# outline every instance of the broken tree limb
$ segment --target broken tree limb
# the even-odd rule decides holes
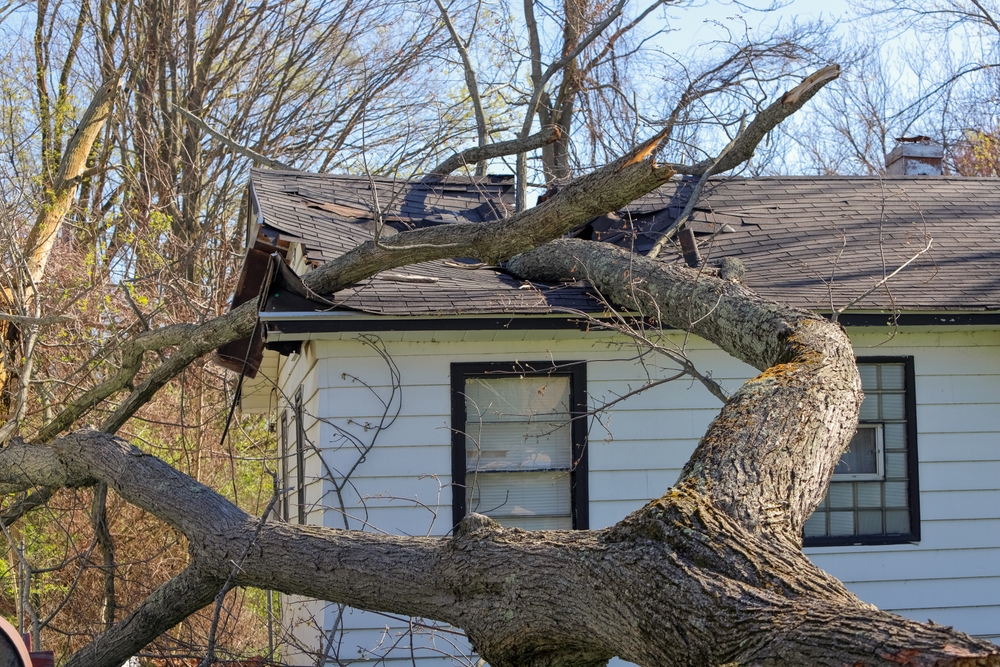
[[[718,162],[713,158],[707,159],[691,165],[683,164],[669,164],[677,173],[685,175],[700,175],[711,169],[715,174],[729,171],[752,157],[756,148],[766,135],[788,117],[797,111],[827,84],[838,78],[840,74],[840,65],[829,65],[808,76],[797,86],[755,116],[731,147],[724,158]]]
[[[104,82],[95,94],[89,106],[81,118],[78,128],[67,144],[53,182],[47,191],[35,222],[27,237],[24,247],[25,262],[32,282],[36,284],[42,280],[51,250],[62,224],[65,215],[76,196],[80,178],[86,170],[86,163],[97,137],[110,115],[116,96],[123,83],[123,77],[116,73],[112,78]]]

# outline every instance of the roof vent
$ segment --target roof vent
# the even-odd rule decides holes
[[[926,136],[896,138],[898,144],[886,157],[886,174],[894,176],[942,176],[943,148]]]

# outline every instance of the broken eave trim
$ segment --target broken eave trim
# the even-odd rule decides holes
[[[284,337],[329,333],[376,331],[491,330],[585,330],[594,328],[592,321],[578,315],[558,313],[548,315],[502,314],[481,314],[432,316],[428,315],[396,316],[332,310],[328,311],[274,312],[261,312],[260,317],[268,333],[280,334]],[[845,313],[840,315],[839,322],[845,327],[970,326],[1000,326],[1000,311],[966,312],[906,312],[895,315],[888,313]],[[611,317],[606,313],[594,313],[590,316],[599,321],[610,321]]]

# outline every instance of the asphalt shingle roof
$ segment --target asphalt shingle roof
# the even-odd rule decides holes
[[[736,257],[746,265],[746,283],[761,295],[802,307],[827,311],[849,303],[930,243],[932,247],[880,289],[854,306],[852,310],[977,311],[1000,309],[1000,179],[947,177],[774,177],[711,179],[705,187],[689,223],[698,237],[701,255],[710,264],[722,257]],[[381,274],[331,297],[341,307],[385,315],[536,314],[575,309],[601,313],[603,307],[582,285],[530,285],[494,268],[465,269],[460,261],[435,261]],[[271,240],[302,241],[309,261],[320,264],[371,238],[373,194],[368,178],[254,170],[251,187],[264,232]],[[432,183],[373,179],[379,206],[387,210],[387,222],[397,230],[456,221],[478,222],[503,217],[512,211],[512,178],[499,175],[475,179],[451,178]],[[691,181],[674,180],[613,216],[604,216],[575,234],[646,252],[681,211],[690,191]],[[659,261],[680,261],[677,246],[668,243]],[[435,282],[399,282],[399,273],[435,278]]]

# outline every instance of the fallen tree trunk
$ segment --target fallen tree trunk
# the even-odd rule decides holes
[[[491,520],[474,514],[451,539],[411,538],[271,523],[262,526],[213,491],[113,436],[87,430],[59,438],[48,449],[18,444],[0,452],[0,484],[19,489],[30,480],[105,481],[126,500],[155,514],[187,537],[193,564],[98,640],[73,657],[69,665],[116,665],[211,598],[239,562],[236,582],[371,609],[436,619],[465,629],[478,652],[492,665],[602,665],[614,654],[641,665],[862,665],[1000,665],[1000,647],[943,627],[912,622],[868,606],[808,561],[800,549],[801,524],[821,498],[835,463],[851,437],[862,395],[849,341],[837,324],[759,298],[741,285],[679,267],[665,267],[598,244],[566,240],[516,259],[514,269],[535,279],[582,274],[641,313],[653,308],[671,327],[683,324],[749,363],[767,368],[724,405],[672,490],[607,530],[575,532],[503,530]]]
[[[586,219],[615,208],[662,182],[671,170],[649,161],[655,140],[609,167],[579,180],[533,211],[491,225],[438,227],[399,234],[382,244],[370,242],[304,278],[313,291],[330,292],[383,269],[458,254],[494,261],[522,252],[508,268],[531,280],[589,279],[611,302],[667,325],[692,331],[763,371],[732,396],[707,431],[674,488],[609,529],[598,531],[506,531],[488,518],[472,514],[451,539],[413,538],[266,522],[247,515],[220,495],[111,434],[88,430],[57,437],[82,413],[131,381],[143,353],[162,344],[178,347],[163,366],[151,373],[109,420],[111,432],[195,355],[252,331],[254,303],[200,327],[173,327],[139,338],[130,349],[128,370],[72,405],[46,434],[51,444],[27,445],[17,440],[0,452],[0,492],[105,483],[125,500],[157,516],[188,539],[190,565],[153,593],[134,611],[72,657],[68,666],[116,667],[162,633],[209,603],[228,581],[370,609],[436,619],[464,628],[476,649],[493,667],[602,665],[615,654],[645,667],[668,665],[1000,665],[1000,647],[946,628],[909,621],[862,603],[839,582],[812,565],[801,551],[801,525],[823,497],[833,469],[853,434],[862,394],[850,344],[840,326],[813,315],[764,300],[740,284],[681,267],[667,267],[601,243],[562,240],[531,250]],[[763,125],[780,122],[832,76],[827,71],[761,115]]]

